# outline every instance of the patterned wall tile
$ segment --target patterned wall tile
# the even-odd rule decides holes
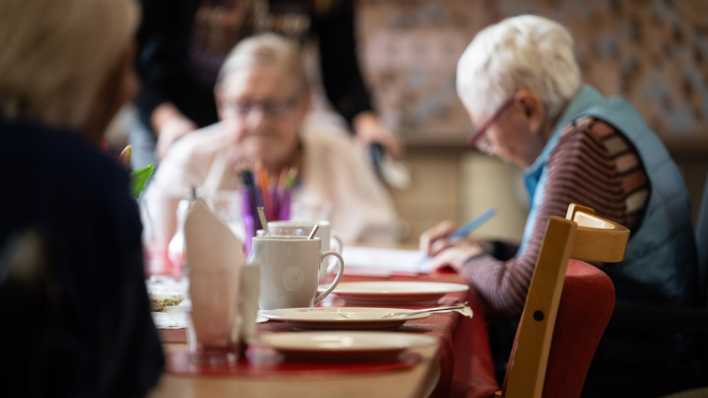
[[[508,16],[530,13],[552,17],[567,26],[576,39],[578,56],[585,80],[607,93],[624,95],[646,116],[652,126],[666,138],[708,134],[708,1],[632,0],[595,0],[591,1],[571,0],[361,0],[359,12],[359,32],[361,39],[362,62],[385,122],[408,141],[461,142],[463,132],[471,128],[455,93],[454,78],[457,59],[476,32],[493,22]]]

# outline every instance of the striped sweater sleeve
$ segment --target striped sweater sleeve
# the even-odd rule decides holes
[[[507,261],[501,261],[487,255],[470,259],[463,268],[462,275],[481,295],[491,312],[499,315],[516,316],[521,313],[549,216],[565,217],[567,206],[572,202],[591,207],[603,216],[633,228],[640,218],[640,209],[633,208],[628,211],[628,198],[638,190],[649,190],[645,179],[635,177],[646,177],[633,146],[625,145],[625,151],[612,151],[606,141],[619,138],[627,145],[626,139],[613,128],[603,122],[588,118],[574,123],[567,128],[550,158],[548,165],[548,179],[545,187],[544,200],[537,213],[533,231],[525,251]],[[632,170],[618,170],[622,156],[634,157],[636,161]],[[637,186],[625,183],[629,177],[645,182]],[[642,209],[645,203],[639,202]]]

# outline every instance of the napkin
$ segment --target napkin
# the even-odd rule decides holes
[[[192,305],[191,315],[193,331],[199,345],[203,347],[226,347],[238,343],[245,318],[239,315],[239,295],[241,291],[241,274],[246,263],[241,242],[232,232],[209,208],[204,199],[196,199],[191,202],[187,212],[184,229],[186,259],[190,270],[189,292]],[[253,294],[246,289],[244,293]]]
[[[249,344],[255,336],[256,324],[258,321],[259,297],[260,293],[260,271],[259,264],[250,261],[241,269],[240,290],[237,306],[236,327],[233,328],[232,337],[233,341],[239,341]]]

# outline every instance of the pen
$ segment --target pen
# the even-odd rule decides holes
[[[450,240],[453,241],[461,239],[467,237],[471,233],[480,227],[492,218],[496,213],[496,208],[488,208],[477,217],[469,221],[465,224],[453,232],[449,237]]]
[[[465,224],[454,231],[448,238],[451,241],[456,241],[465,238],[470,234],[492,218],[496,213],[496,208],[488,208],[478,216],[469,221]],[[422,269],[424,265],[430,258],[424,253],[420,261],[421,269]]]
[[[242,203],[242,214],[245,216],[249,216],[253,218],[254,228],[254,232],[263,228],[257,214],[257,207],[262,207],[263,203],[253,172],[249,170],[244,170],[240,172],[240,176],[242,183],[245,188],[244,203]]]

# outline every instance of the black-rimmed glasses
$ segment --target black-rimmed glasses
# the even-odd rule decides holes
[[[295,108],[301,97],[299,93],[286,99],[280,100],[270,99],[257,101],[253,100],[242,100],[228,101],[225,105],[230,112],[240,117],[245,117],[255,110],[260,110],[264,116],[274,118],[281,118]]]

